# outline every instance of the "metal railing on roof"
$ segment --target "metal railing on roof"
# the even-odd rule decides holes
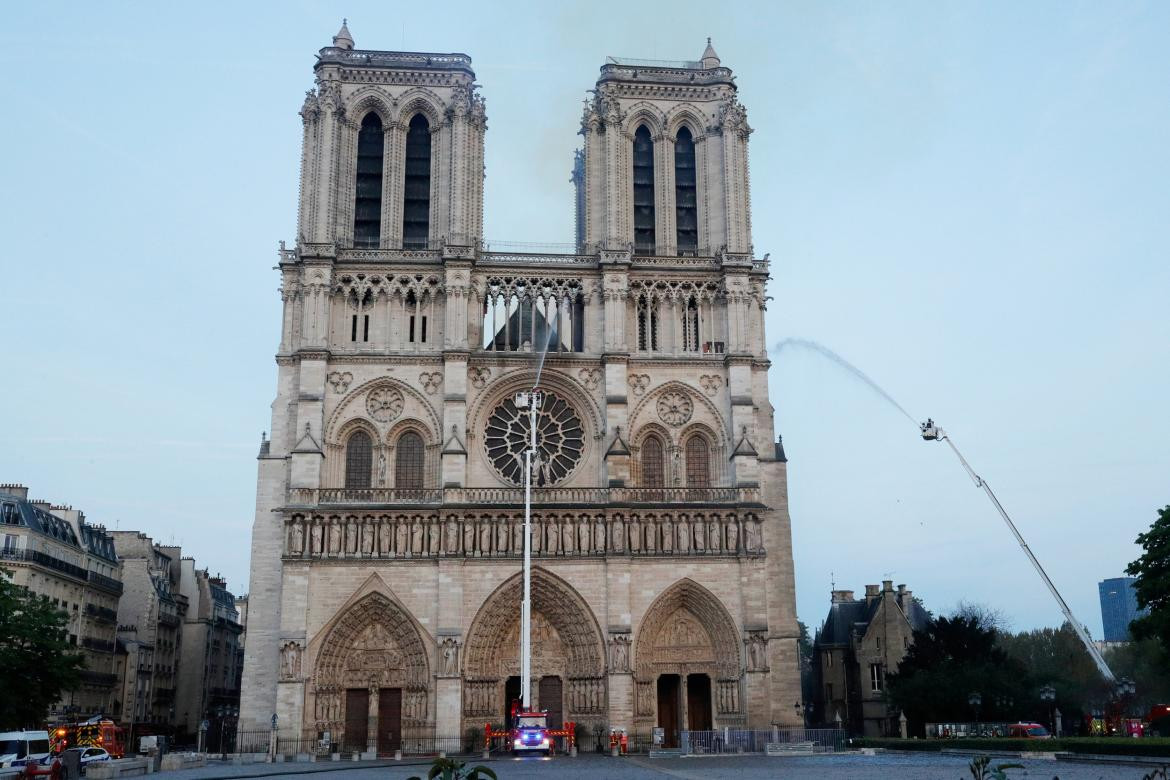
[[[675,69],[703,69],[702,61],[666,60],[659,60],[606,56],[606,64],[625,66],[645,67]]]

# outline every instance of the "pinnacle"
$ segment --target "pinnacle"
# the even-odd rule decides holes
[[[354,40],[347,26],[347,19],[343,18],[343,22],[341,27],[337,34],[333,37],[333,46],[344,49],[354,49]]]
[[[720,60],[712,45],[710,36],[708,37],[706,47],[701,58],[704,67],[716,67],[720,64]]]

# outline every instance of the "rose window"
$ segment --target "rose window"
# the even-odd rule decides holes
[[[367,410],[371,417],[380,422],[388,422],[396,418],[403,411],[404,401],[402,393],[395,388],[382,386],[371,390],[367,397]]]
[[[678,391],[671,391],[661,395],[657,402],[657,408],[660,418],[669,425],[678,426],[688,421],[693,413],[693,403],[685,393]]]
[[[584,432],[578,416],[568,403],[556,395],[546,391],[543,395],[542,406],[537,410],[536,429],[536,444],[537,456],[533,471],[533,485],[538,486],[554,485],[566,478],[576,467],[582,456],[584,445]],[[501,477],[515,485],[523,485],[525,453],[530,441],[529,409],[516,407],[513,398],[507,398],[497,406],[488,419],[484,439],[487,457]]]

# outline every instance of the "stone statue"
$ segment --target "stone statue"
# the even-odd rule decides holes
[[[296,518],[293,522],[293,536],[291,545],[290,554],[297,555],[301,555],[304,551],[304,528],[303,521]]]
[[[378,548],[380,557],[388,557],[391,551],[393,545],[392,534],[392,523],[385,518],[381,518],[377,524]]]
[[[496,544],[495,549],[497,554],[505,554],[508,550],[509,533],[507,523],[501,519],[497,519],[491,523],[495,526],[496,532]]]
[[[748,552],[759,552],[762,548],[760,522],[752,516],[745,524],[745,546]]]
[[[407,521],[403,518],[399,518],[395,523],[395,555],[402,556],[408,552],[407,546],[408,526]]]
[[[577,551],[583,554],[590,552],[590,525],[587,517],[582,516],[579,521],[577,532]]]
[[[683,516],[679,518],[677,527],[678,547],[679,553],[686,554],[690,552],[691,540],[691,536],[690,523],[687,517]]]
[[[328,553],[332,555],[340,554],[341,550],[341,527],[340,529],[338,518],[334,517],[329,520],[329,530]]]
[[[706,547],[705,542],[706,530],[704,520],[700,517],[694,519],[693,532],[693,548],[696,553],[703,553]]]
[[[766,647],[766,641],[762,635],[757,632],[753,632],[749,637],[747,641],[748,657],[748,669],[755,671],[763,671],[766,667],[765,653]]]
[[[641,548],[641,532],[640,528],[639,517],[635,515],[630,518],[628,525],[628,544],[631,554],[635,554],[639,552]]]
[[[738,520],[735,518],[729,518],[727,525],[727,539],[726,550],[731,553],[739,551],[739,538]]]
[[[311,529],[311,551],[313,555],[321,555],[323,547],[323,530],[319,519],[313,519]]]
[[[630,672],[629,659],[629,651],[630,641],[628,637],[624,635],[616,635],[611,641],[611,672]]]
[[[561,535],[560,533],[562,550],[565,554],[573,554],[575,543],[575,530],[572,518],[567,516],[562,519]]]
[[[614,517],[612,524],[612,548],[615,553],[623,553],[625,550],[625,529],[620,515]]]
[[[346,518],[345,525],[345,537],[346,541],[345,550],[347,554],[352,555],[358,553],[358,541],[359,521],[355,518]]]
[[[362,551],[365,556],[372,556],[374,551],[374,529],[371,524],[371,520],[368,518],[362,520],[361,537]]]
[[[545,532],[546,542],[544,548],[547,555],[552,556],[557,554],[559,550],[559,525],[554,517],[551,521],[545,523]]]
[[[449,514],[445,526],[445,547],[447,555],[457,555],[459,547],[459,530],[454,516]]]
[[[427,521],[428,539],[428,550],[431,556],[438,556],[441,551],[441,524],[437,518],[432,518]]]
[[[475,525],[473,519],[469,517],[464,519],[463,528],[463,552],[465,556],[470,556],[474,554],[475,546]]]
[[[669,515],[663,517],[661,524],[661,548],[663,553],[669,553],[673,551],[674,531],[672,519]]]
[[[380,450],[378,457],[378,485],[384,488],[387,484],[387,460],[384,450]]]
[[[720,523],[717,518],[713,517],[709,520],[708,530],[709,532],[709,544],[711,552],[719,552],[721,549],[721,542],[720,538],[721,534]]]
[[[453,677],[458,675],[458,647],[456,639],[449,637],[443,640],[441,652],[442,654],[441,675],[446,676]]]
[[[411,554],[417,556],[423,554],[423,531],[422,524],[417,516],[412,520],[411,527]]]
[[[482,555],[489,555],[492,548],[492,542],[493,536],[491,523],[487,522],[481,522],[479,529],[479,548]]]
[[[592,543],[592,551],[603,554],[606,550],[606,525],[604,516],[599,515],[595,518],[594,525],[594,533]]]

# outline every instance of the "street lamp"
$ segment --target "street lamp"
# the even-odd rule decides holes
[[[1048,705],[1050,717],[1049,724],[1053,731],[1053,735],[1056,736],[1055,731],[1054,720],[1052,714],[1052,706],[1056,696],[1056,689],[1050,684],[1041,687],[1039,694],[1042,701]]]
[[[968,702],[975,712],[975,718],[976,724],[975,723],[976,733],[978,733],[979,712],[982,702],[981,694],[977,692],[971,692],[968,697]]]

